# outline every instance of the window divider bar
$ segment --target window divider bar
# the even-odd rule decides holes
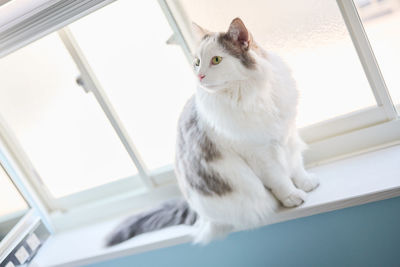
[[[49,217],[49,212],[59,209],[54,198],[43,184],[42,180],[38,174],[13,133],[10,128],[0,115],[0,169],[2,167],[22,195],[31,208],[33,208],[41,218],[51,232],[54,232],[54,228]]]
[[[388,120],[391,120],[397,118],[397,114],[381,72],[365,31],[353,0],[337,0],[337,3],[349,32],[358,55],[378,105],[383,107]]]
[[[188,43],[185,39],[179,26],[171,10],[171,9],[166,0],[158,0],[158,2],[169,24],[173,31],[175,37],[178,43],[181,47],[190,65],[193,61],[193,56],[190,47]]]
[[[58,31],[59,36],[73,59],[79,70],[84,84],[94,95],[96,99],[112,126],[137,169],[144,184],[149,188],[153,188],[156,184],[150,175],[148,170],[138,151],[131,140],[125,128],[100,84],[80,48],[69,29],[66,27]]]

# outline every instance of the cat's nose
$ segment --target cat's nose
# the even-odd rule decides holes
[[[198,74],[198,77],[200,81],[206,76],[203,74]]]

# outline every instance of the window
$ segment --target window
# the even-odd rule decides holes
[[[0,166],[0,223],[0,243],[7,236],[10,231],[17,223],[28,211],[29,207],[23,198],[20,193],[16,188],[1,165]]]
[[[398,74],[398,68],[394,67],[399,65],[400,59],[400,40],[398,28],[400,24],[400,2],[395,0],[386,0],[382,1],[374,0],[367,5],[357,2],[357,8],[377,60],[390,93],[393,99],[393,101],[397,106],[399,113],[400,97],[400,78]]]
[[[192,20],[205,28],[214,31],[225,31],[230,21],[235,17],[241,17],[259,45],[282,56],[292,69],[301,96],[299,105],[298,126],[303,127],[338,116],[376,105],[376,103],[361,65],[358,59],[339,9],[335,1],[317,1],[313,0],[291,1],[271,1],[260,0],[245,4],[240,0],[231,1],[227,0],[215,1],[209,1],[173,0],[174,4],[180,6],[184,11],[185,23],[189,25]]]
[[[79,73],[57,34],[52,34],[1,59],[0,64],[0,72],[4,74],[0,76],[0,111],[14,132],[47,187],[55,197],[60,197],[113,181],[117,179],[135,175],[137,172],[117,136],[93,97],[85,93],[83,89],[79,87],[75,81]]]
[[[50,211],[65,209],[76,212],[73,220],[77,222],[87,217],[87,207],[96,207],[98,211],[92,218],[98,218],[116,210],[129,209],[132,205],[140,206],[145,202],[156,202],[175,190],[173,166],[176,122],[185,102],[194,92],[195,84],[190,64],[194,47],[190,27],[191,20],[211,30],[224,30],[235,16],[241,16],[260,44],[284,57],[292,69],[301,94],[298,123],[301,128],[301,133],[310,146],[306,159],[310,162],[317,162],[398,140],[399,120],[386,86],[399,105],[398,78],[395,74],[398,54],[396,35],[388,30],[395,22],[398,12],[362,11],[378,5],[381,10],[394,9],[395,1],[302,0],[298,1],[216,1],[166,0],[137,2],[128,0],[100,1],[78,1],[65,1],[65,5],[51,5],[52,12],[34,12],[19,24],[8,24],[2,36],[4,26],[0,25],[0,55],[7,55],[0,59],[0,72],[8,74],[0,76],[0,111],[21,144],[21,153],[26,153],[40,177],[41,182],[29,177],[37,192],[49,196],[42,201],[57,205],[46,205]],[[358,15],[363,19],[372,48]],[[387,43],[387,36],[394,39]],[[165,189],[172,184],[174,189]],[[391,52],[384,51],[389,47]]]
[[[113,105],[142,157],[145,164],[150,170],[169,165],[173,162],[174,156],[176,125],[178,117],[186,101],[194,92],[195,85],[191,69],[180,48],[176,46],[167,45],[166,41],[173,33],[166,20],[157,2],[153,1],[138,2],[126,0],[120,0],[105,8],[74,23],[69,26],[70,30]],[[100,27],[102,31],[92,31]]]
[[[19,215],[18,217],[24,213],[28,208],[27,204],[13,184],[4,170],[0,164],[0,203],[7,203],[7,205],[0,205],[0,221],[3,221],[4,218],[9,219],[9,217],[14,217],[15,215]],[[2,238],[3,231],[0,231],[0,241]]]

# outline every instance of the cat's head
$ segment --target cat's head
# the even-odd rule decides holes
[[[195,55],[195,59],[193,65],[195,73],[198,77],[199,83],[202,87],[212,91],[228,88],[240,81],[248,80],[254,73],[257,68],[259,60],[266,57],[265,53],[261,48],[257,46],[249,32],[240,18],[235,18],[231,23],[227,32],[215,33],[206,30],[194,23],[193,24],[193,31],[199,44]]]

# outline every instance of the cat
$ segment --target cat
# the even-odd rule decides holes
[[[296,119],[298,95],[295,82],[288,67],[278,56],[261,48],[255,41],[240,18],[235,18],[231,23],[227,32],[213,33],[193,23],[193,30],[198,42],[198,46],[193,66],[198,82],[196,93],[187,102],[179,119],[176,152],[175,169],[178,183],[184,198],[169,201],[161,207],[149,212],[133,216],[118,227],[108,238],[107,245],[114,245],[138,234],[177,224],[195,224],[194,242],[207,243],[230,232],[257,227],[268,223],[271,216],[276,212],[278,201],[286,207],[296,207],[306,200],[306,193],[316,188],[319,184],[318,179],[304,169],[302,153],[306,146],[299,136],[295,123]]]

